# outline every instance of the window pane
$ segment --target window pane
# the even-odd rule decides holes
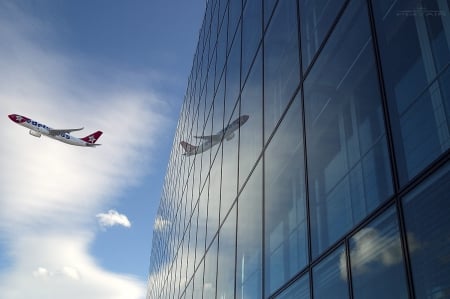
[[[198,268],[195,274],[194,287],[193,294],[192,298],[202,298],[203,290],[203,279],[204,269],[204,265],[205,264],[201,263]]]
[[[230,1],[229,2],[229,17],[228,38],[229,41],[228,44],[228,50],[231,46],[231,41],[233,40],[242,12],[242,1],[238,0],[239,1],[232,0]]]
[[[345,251],[343,246],[341,246],[330,255],[323,260],[320,264],[313,269],[313,299],[324,299],[337,298],[342,299],[349,298],[348,292],[347,265],[346,267]]]
[[[235,205],[226,219],[225,222],[221,228],[219,234],[219,248],[218,261],[217,284],[217,298],[225,299],[234,298],[235,274],[235,260],[236,238],[236,205]]]
[[[384,78],[389,107],[400,179],[403,185],[416,175],[441,154],[450,148],[450,72],[449,68],[450,54],[450,14],[448,1],[438,0],[425,1],[426,5],[418,6],[417,0],[385,0],[383,1],[373,1]]]
[[[449,193],[450,195],[450,164],[447,165],[414,190],[404,198],[404,211],[409,248],[415,289],[415,294],[417,298],[448,298],[450,294],[450,220],[449,216],[450,210]]]
[[[216,86],[218,82],[218,78],[220,78],[222,74],[224,66],[225,66],[227,50],[227,38],[228,14],[226,13],[225,17],[223,20],[219,34],[218,38],[217,51],[216,75]],[[223,6],[222,2],[220,5]]]
[[[243,24],[242,35],[242,77],[245,78],[254,57],[262,35],[262,0],[248,0],[244,9],[244,15],[242,23]]]
[[[398,223],[395,209],[391,208],[380,217],[374,221],[365,228],[361,229],[350,241],[350,257],[352,274],[354,298],[374,299],[383,298],[390,298],[395,299],[408,297],[404,261],[399,233]]]
[[[317,256],[392,194],[392,184],[382,108],[365,1],[356,0],[350,2],[348,7],[304,83],[308,158],[308,166],[313,256]]]
[[[238,200],[238,218],[237,241],[237,255],[236,278],[236,291],[237,298],[245,299],[262,298],[262,221],[261,217],[262,213],[262,167],[260,162],[248,182],[241,193]]]
[[[264,99],[265,113],[264,117],[265,127],[265,140],[266,142],[280,118],[299,83],[299,52],[298,43],[297,8],[296,1],[292,0],[283,0],[277,5],[276,10],[268,28],[265,38],[264,67],[265,67],[264,78],[264,90],[265,94]]]
[[[203,298],[215,298],[216,288],[217,264],[217,238],[216,238],[206,254],[205,259],[204,281],[203,286]]]
[[[299,0],[300,6],[301,34],[303,70],[306,70],[316,52],[322,43],[344,2],[344,0]]]
[[[206,247],[208,247],[210,243],[218,229],[219,223],[220,200],[221,184],[221,168],[222,154],[221,145],[219,145],[220,149],[219,153],[216,158],[212,166],[210,174],[209,191],[209,197],[207,209],[208,210],[207,219],[207,226]]]
[[[306,216],[304,174],[304,158],[301,118],[300,98],[298,95],[267,148],[265,156],[265,242],[266,253],[265,262],[267,274],[266,279],[266,293],[271,293],[288,280],[306,265],[308,256],[306,226]]]
[[[232,48],[228,57],[226,69],[226,83],[225,100],[225,104],[224,125],[227,125],[233,112],[237,102],[240,90],[240,78],[241,56],[241,52],[240,31],[238,31],[236,39],[234,40]]]
[[[269,19],[272,14],[274,7],[277,1],[278,0],[263,0],[264,2],[264,26],[266,26]]]
[[[238,137],[239,131],[237,130],[224,139],[222,144],[223,148],[222,176],[221,198],[220,211],[220,222],[222,223],[225,216],[229,210],[233,202],[236,198],[237,194],[237,186],[238,180],[237,176],[238,172]],[[233,116],[232,121],[238,120],[238,113],[236,110]]]
[[[298,279],[295,283],[288,287],[289,288],[275,298],[277,299],[309,299],[310,297],[309,278],[308,274],[304,274],[302,278]]]
[[[243,89],[240,102],[241,116],[245,115],[249,116],[248,120],[244,125],[240,127],[239,154],[239,187],[244,182],[250,172],[262,150],[262,83],[262,65],[261,50],[258,55]]]

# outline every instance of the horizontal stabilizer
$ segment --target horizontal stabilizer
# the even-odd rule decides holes
[[[195,152],[198,147],[199,146],[195,146],[188,143],[184,141],[181,141],[180,143],[183,148],[184,149],[186,153],[191,153]]]

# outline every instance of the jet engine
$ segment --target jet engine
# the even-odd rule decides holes
[[[35,137],[41,138],[39,137],[41,137],[41,133],[37,132],[33,130],[30,130],[29,133],[31,135]]]
[[[232,139],[232,137],[233,139],[235,135],[233,132],[232,134],[227,136],[226,139],[228,141]]]

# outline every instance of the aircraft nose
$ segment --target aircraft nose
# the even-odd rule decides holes
[[[12,120],[12,121],[16,123],[20,123],[24,122],[28,120],[27,118],[20,115],[15,114],[11,114],[7,116]]]
[[[249,116],[248,115],[244,115],[242,116],[241,117],[241,124],[244,124],[249,118]]]

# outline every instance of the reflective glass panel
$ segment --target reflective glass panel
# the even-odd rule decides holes
[[[228,49],[230,49],[231,45],[231,41],[233,40],[242,12],[242,2],[241,0],[235,1],[236,0],[233,0],[229,1],[229,17],[228,38]]]
[[[277,2],[277,0],[263,0],[264,4],[264,26],[266,26],[268,22],[270,17],[271,17],[274,7]]]
[[[226,127],[227,132],[224,138],[222,146],[223,148],[222,177],[221,199],[220,210],[220,222],[222,222],[226,214],[229,210],[233,202],[236,198],[237,194],[238,168],[238,158],[239,128],[233,125],[229,124],[227,128]],[[239,121],[237,109],[233,115],[232,122]],[[233,131],[234,127],[236,131]]]
[[[307,77],[304,83],[305,100],[309,185],[313,256],[317,256],[392,194],[392,184],[382,108],[365,1],[356,0],[351,2]]]
[[[198,205],[198,222],[197,243],[196,247],[197,251],[197,264],[199,263],[205,252],[206,232],[207,219],[208,197],[208,190],[209,184],[207,184],[204,189],[200,196],[200,199]]]
[[[342,299],[349,298],[348,291],[347,264],[346,265],[345,251],[343,246],[341,246],[317,265],[313,270],[313,299],[324,299],[337,298]]]
[[[419,2],[415,0],[384,0],[373,2],[379,46],[393,133],[396,156],[401,183],[404,184],[416,175],[441,154],[450,147],[450,35],[450,14],[448,1],[434,0]]]
[[[248,182],[239,196],[238,203],[237,251],[236,280],[236,297],[242,299],[262,298],[262,203],[262,168],[260,162]]]
[[[264,40],[264,108],[265,138],[266,141],[274,129],[299,83],[300,78],[299,69],[299,56],[297,14],[297,5],[295,0],[282,0],[277,6],[266,33]]]
[[[248,0],[244,9],[242,22],[243,26],[242,33],[242,74],[243,78],[245,78],[252,62],[261,39],[262,33],[262,0]]]
[[[234,110],[239,96],[240,88],[240,72],[241,52],[240,31],[238,31],[237,36],[234,41],[232,48],[228,57],[226,69],[226,77],[225,106],[224,121],[224,125],[227,125]]]
[[[345,0],[300,0],[299,3],[300,10],[301,32],[302,56],[303,70],[307,69],[313,57],[320,46],[323,42],[332,24],[335,20]]]
[[[217,49],[216,76],[216,81],[215,79],[216,84],[216,86],[219,81],[219,79],[222,75],[224,68],[226,60],[227,48],[227,34],[228,18],[226,13],[226,16],[223,21],[221,29],[219,33],[218,40]]]
[[[217,263],[217,238],[216,238],[207,252],[205,258],[204,280],[203,285],[203,298],[215,298],[216,290]]]
[[[307,273],[295,282],[279,295],[274,298],[278,299],[309,299],[310,297],[309,277]]]
[[[368,299],[389,298],[395,299],[400,298],[408,298],[404,261],[396,213],[395,208],[391,208],[366,227],[362,229],[351,238],[350,243],[350,256],[354,298]]]
[[[240,102],[241,116],[247,115],[250,118],[240,127],[239,136],[239,186],[240,188],[250,172],[262,150],[262,137],[263,139],[262,124],[262,57],[260,50],[243,89]]]
[[[235,261],[236,239],[236,205],[235,205],[226,219],[219,232],[219,244],[218,261],[217,284],[217,298],[227,299],[234,298],[235,274]]]
[[[450,209],[450,183],[450,164],[447,164],[440,170],[405,197],[403,203],[407,234],[409,252],[411,260],[415,291],[416,298],[425,299],[431,298],[434,299],[449,298],[450,294],[450,219],[449,215]]]
[[[202,298],[203,290],[203,279],[204,267],[204,263],[201,263],[196,271],[194,281],[194,287],[192,299],[198,298]]]
[[[307,246],[304,168],[302,127],[300,101],[300,96],[297,96],[268,146],[265,155],[265,243],[266,289],[266,293],[271,293],[278,288],[306,265],[308,254]]]
[[[219,153],[213,163],[210,174],[209,191],[208,211],[207,220],[207,233],[206,246],[208,246],[217,231],[219,224],[220,199],[221,185],[221,159],[222,161],[221,152],[221,148]]]

